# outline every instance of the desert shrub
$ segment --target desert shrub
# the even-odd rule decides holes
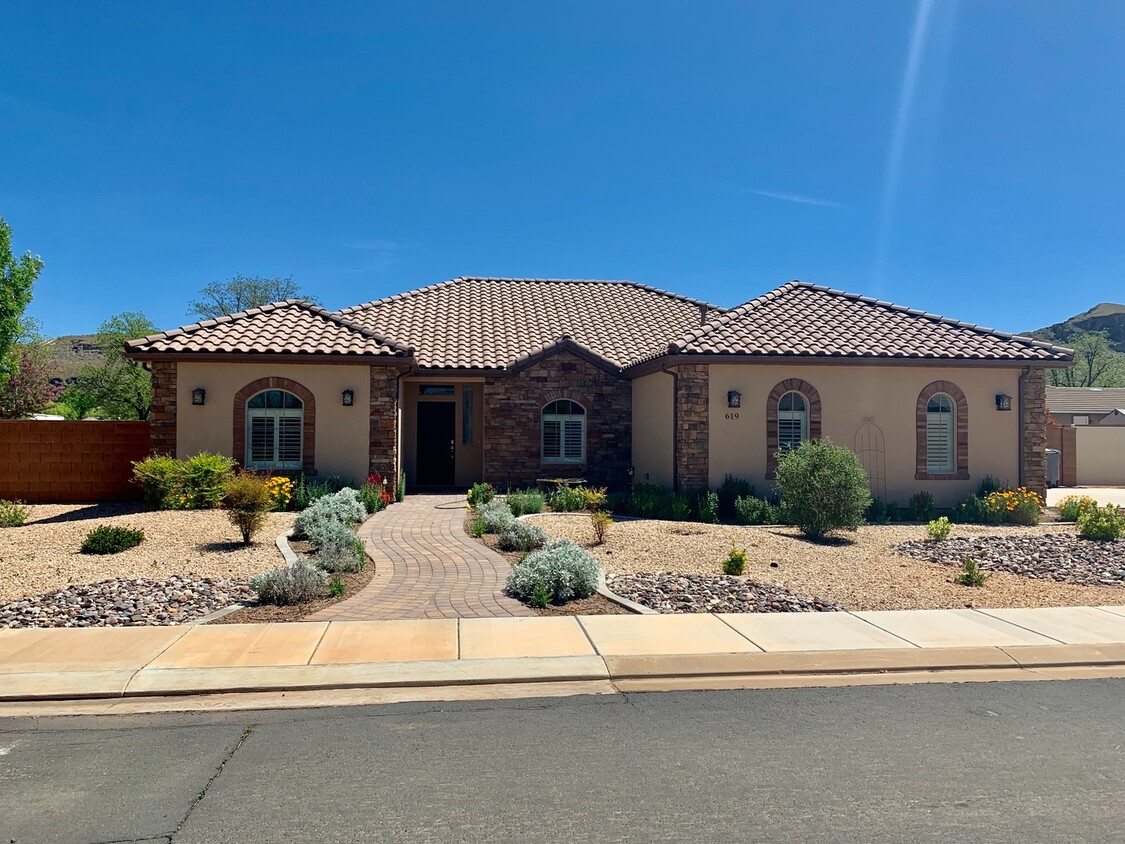
[[[543,529],[537,525],[513,519],[513,521],[497,534],[497,543],[501,550],[512,552],[527,552],[542,548],[547,543],[547,536]]]
[[[358,524],[366,518],[367,512],[359,497],[358,490],[345,488],[336,492],[319,497],[303,511],[298,516],[294,524],[294,535],[313,538],[313,532],[321,530],[327,522],[336,522],[349,526]]]
[[[734,576],[742,575],[745,569],[747,555],[745,549],[739,549],[732,544],[731,550],[727,557],[723,562],[722,567],[724,574]]]
[[[1006,513],[1006,508],[1001,499],[985,498],[977,496],[971,496],[953,508],[949,516],[951,522],[957,523],[980,524],[990,524],[994,525],[1003,523]]]
[[[604,544],[607,531],[612,522],[612,516],[609,512],[602,510],[595,510],[590,513],[591,524],[594,532],[595,544],[599,545]]]
[[[1058,510],[1063,519],[1070,521],[1077,521],[1082,514],[1087,511],[1098,507],[1097,500],[1089,496],[1068,495],[1059,501]]]
[[[708,490],[704,490],[697,493],[696,506],[696,512],[699,521],[712,524],[717,523],[719,519],[719,497],[716,492]]]
[[[923,522],[927,522],[934,518],[934,502],[933,495],[927,491],[921,491],[911,496],[908,504],[907,513],[909,521]]]
[[[227,480],[224,488],[225,494],[224,503],[229,521],[240,531],[244,544],[250,544],[254,535],[266,524],[268,512],[273,509],[275,502],[269,481],[249,473],[242,473]]]
[[[283,476],[274,476],[268,478],[267,483],[269,490],[272,504],[271,509],[277,511],[285,511],[288,507],[292,498],[294,486],[293,481],[287,477]]]
[[[0,528],[24,526],[30,513],[30,509],[20,501],[0,500]]]
[[[495,491],[491,484],[487,483],[475,483],[469,490],[467,496],[467,502],[469,507],[486,504],[494,499],[495,495]]]
[[[736,477],[728,473],[725,477],[717,492],[718,498],[718,515],[724,519],[736,519],[736,502],[738,498],[749,498],[754,496],[755,492],[754,486],[747,480]]]
[[[933,541],[942,541],[948,538],[951,532],[951,525],[950,521],[947,517],[943,516],[935,520],[930,521],[926,527],[926,532],[929,539]]]
[[[637,484],[625,504],[619,507],[622,511],[643,518],[666,518],[670,505],[672,493],[666,489],[650,484]]]
[[[514,567],[507,580],[506,587],[509,594],[525,600],[540,599],[546,596],[558,603],[563,603],[574,598],[586,598],[597,590],[600,578],[600,567],[592,555],[569,539],[562,539],[530,554]]]
[[[119,553],[139,545],[145,538],[144,531],[140,529],[135,529],[118,526],[102,525],[89,531],[81,546],[81,553],[102,555]]]
[[[900,521],[900,509],[898,503],[894,501],[886,503],[886,521],[891,522]]]
[[[985,572],[980,569],[976,561],[971,557],[966,557],[963,562],[960,573],[955,578],[955,582],[961,585],[972,587],[981,587],[992,575]]]
[[[572,512],[587,509],[587,498],[583,487],[573,487],[564,483],[560,483],[549,497],[549,502],[552,509],[559,512]]]
[[[392,502],[392,497],[386,488],[386,481],[379,472],[372,472],[358,491],[360,500],[368,514],[373,514],[386,508]]]
[[[604,509],[608,498],[607,489],[604,487],[578,487],[582,495],[585,509],[589,511]]]
[[[735,502],[735,519],[739,524],[750,525],[776,524],[779,518],[777,509],[767,501],[751,496],[737,498]]]
[[[297,510],[304,510],[321,498],[332,495],[349,486],[341,477],[331,476],[323,479],[311,478],[305,475],[299,475],[294,485],[293,494],[290,504],[291,508]]]
[[[671,498],[666,514],[661,515],[660,518],[676,521],[686,521],[690,520],[693,512],[692,503],[687,495],[673,494]]]
[[[509,492],[505,497],[505,502],[514,516],[520,515],[541,513],[546,503],[546,496],[540,491],[536,489],[528,489]]]
[[[888,505],[881,498],[875,497],[866,510],[864,515],[865,521],[871,524],[879,524],[888,522]]]
[[[978,487],[977,496],[983,498],[996,491],[1002,491],[1007,488],[1002,484],[993,475],[989,474],[983,478]]]
[[[1096,507],[1086,510],[1078,519],[1079,534],[1089,539],[1104,541],[1115,541],[1125,537],[1125,515],[1112,504],[1108,504],[1104,507]]]
[[[249,582],[250,587],[256,594],[260,603],[265,604],[283,606],[303,603],[323,597],[325,589],[326,574],[314,565],[305,556],[300,556],[292,564],[252,577]]]
[[[219,507],[225,496],[225,484],[233,476],[236,464],[233,459],[217,454],[202,452],[194,456],[181,460],[167,456],[156,456],[133,462],[134,481],[142,487],[142,495],[147,506],[156,509],[213,509]]]
[[[1003,516],[1003,521],[1023,525],[1034,525],[1039,523],[1041,500],[1036,492],[1023,487],[1013,490],[1009,490],[990,492],[984,499],[988,511],[1000,511]]]
[[[797,526],[807,536],[819,538],[834,530],[856,530],[863,522],[863,513],[871,501],[867,477],[855,452],[826,440],[809,440],[790,450],[779,452],[776,481],[782,497],[782,517],[788,522]]]
[[[472,536],[479,539],[486,533],[485,524],[483,518],[475,511],[470,521],[469,531]]]
[[[317,552],[313,561],[320,568],[331,573],[354,572],[360,571],[367,563],[363,542],[347,528],[338,524],[322,541],[317,547]]]
[[[308,530],[306,536],[308,540],[318,551],[325,546],[332,544],[342,545],[356,542],[356,535],[350,526],[330,518],[324,518],[309,523]]]
[[[346,591],[346,585],[339,575],[334,575],[327,581],[327,590],[330,596],[336,598],[342,597]]]
[[[474,511],[474,515],[482,521],[485,533],[498,534],[516,521],[507,503],[499,499],[495,499],[486,505],[478,506]]]
[[[177,490],[180,461],[173,457],[165,455],[156,455],[133,463],[133,480],[142,488],[142,498],[146,506],[151,509],[162,509],[169,507],[174,494]]]

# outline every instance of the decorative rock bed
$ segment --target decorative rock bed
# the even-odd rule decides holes
[[[764,613],[842,611],[844,607],[834,602],[796,594],[782,586],[758,582],[739,577],[723,575],[704,575],[658,572],[607,576],[607,586],[616,594],[651,608],[660,613]]]
[[[1045,579],[1070,584],[1089,586],[1125,586],[1125,541],[1103,542],[1088,540],[1072,534],[1031,534],[1023,536],[981,536],[953,538],[938,542],[928,541],[909,541],[895,546],[895,550],[906,556],[943,565],[960,567],[966,557],[972,557],[982,569],[1006,572],[1034,579]]]
[[[254,597],[246,581],[233,579],[191,578],[173,576],[166,579],[116,579],[87,584],[76,584],[41,595],[19,599],[0,605],[0,628],[140,626],[163,626],[174,625],[200,618],[228,605]]]

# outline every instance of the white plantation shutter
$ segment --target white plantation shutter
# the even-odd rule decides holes
[[[303,437],[303,404],[297,396],[281,390],[268,390],[254,395],[247,403],[247,423],[246,466],[250,468],[300,468],[302,463]]]
[[[797,392],[788,392],[781,397],[778,407],[777,429],[779,450],[786,451],[796,447],[808,437],[808,421],[807,404],[804,396]]]
[[[275,455],[275,418],[267,416],[252,416],[249,421],[250,426],[249,449],[249,463],[254,464],[262,464],[272,462]]]
[[[548,460],[558,460],[562,458],[562,421],[550,419],[543,419],[543,459]]]
[[[564,421],[563,457],[568,460],[582,461],[584,457],[584,419]]]
[[[277,451],[276,460],[277,464],[301,464],[303,419],[300,417],[286,416],[278,419]]]
[[[955,472],[955,415],[953,400],[945,394],[937,394],[930,399],[927,406],[926,444],[927,472],[933,474],[951,474]]]
[[[544,407],[541,420],[542,444],[541,453],[543,462],[585,462],[585,410],[579,403],[564,399],[551,402]]]

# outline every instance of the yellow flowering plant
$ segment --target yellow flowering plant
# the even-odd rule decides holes
[[[269,493],[272,504],[271,509],[277,511],[284,511],[287,507],[292,498],[294,487],[292,480],[287,477],[281,476],[272,476],[266,482],[266,486]]]
[[[989,493],[985,498],[985,507],[993,512],[998,511],[1003,512],[1003,521],[1024,525],[1034,525],[1039,523],[1040,509],[1043,505],[1043,501],[1037,493],[1024,487],[1020,487],[1014,490],[1000,490]]]

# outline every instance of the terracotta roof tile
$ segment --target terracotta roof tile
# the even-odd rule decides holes
[[[127,342],[126,349],[129,354],[192,353],[309,354],[343,356],[410,356],[410,347],[362,327],[354,325],[336,315],[298,299],[291,299],[212,319]]]
[[[714,306],[633,282],[463,277],[337,312],[349,321],[412,343],[421,367],[503,369],[543,349],[553,347],[564,337],[620,368],[665,351],[669,340],[702,323],[703,308],[709,314],[722,311]]]
[[[1072,413],[1109,413],[1125,407],[1125,388],[1095,388],[1057,387],[1047,386],[1046,391],[1046,401],[1048,409],[1054,412]]]
[[[714,318],[706,324],[687,332],[668,346],[669,353],[756,356],[809,356],[887,358],[1070,361],[1073,351],[1031,338],[1008,334],[862,296],[802,282],[791,282]]]

